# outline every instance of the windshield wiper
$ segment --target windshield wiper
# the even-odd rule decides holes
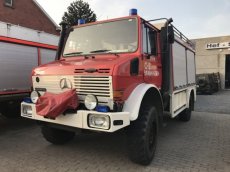
[[[70,52],[72,53],[67,53],[63,55],[65,56],[78,55],[84,53],[82,52]]]
[[[105,49],[102,49],[98,50],[90,51],[90,53],[98,53],[111,51],[112,50]]]

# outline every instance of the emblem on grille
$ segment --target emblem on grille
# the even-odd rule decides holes
[[[66,78],[62,78],[60,81],[60,87],[62,90],[65,89],[72,89],[72,82],[68,79]]]

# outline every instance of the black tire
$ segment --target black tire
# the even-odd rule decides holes
[[[200,79],[199,81],[198,79],[198,85],[202,87],[203,86],[205,86],[206,82],[204,79]]]
[[[150,164],[154,156],[156,148],[157,143],[158,129],[158,113],[156,107],[148,105],[140,109],[139,116],[137,120],[131,123],[127,130],[127,145],[129,157],[133,162],[143,165],[147,165]]]
[[[191,93],[189,101],[189,108],[187,108],[179,114],[179,120],[184,121],[182,122],[186,122],[190,121],[191,117],[191,114],[194,109],[194,97]]]
[[[53,144],[58,145],[64,144],[68,142],[74,138],[75,134],[75,132],[68,131],[54,128],[47,126],[42,126],[42,133],[44,138],[49,142]]]
[[[213,92],[212,88],[210,88],[207,93],[208,95],[212,95],[214,91]]]

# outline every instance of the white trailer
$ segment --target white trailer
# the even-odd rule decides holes
[[[20,102],[24,97],[29,95],[31,84],[30,77],[32,68],[36,67],[42,64],[54,61],[58,42],[59,36],[54,35],[39,31],[7,23],[0,22],[0,113],[4,115],[9,116],[15,115],[20,113]]]

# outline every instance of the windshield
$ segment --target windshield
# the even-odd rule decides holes
[[[116,53],[129,52],[133,52],[137,50],[138,37],[137,24],[137,19],[133,18],[131,19],[127,19],[111,22],[103,23],[82,27],[77,28],[70,32],[69,36],[66,42],[63,54],[64,57],[69,57],[79,55],[89,54],[104,53]]]

